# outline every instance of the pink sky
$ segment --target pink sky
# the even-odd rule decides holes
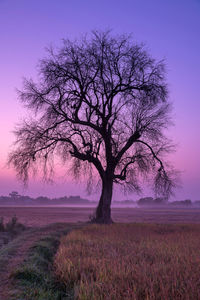
[[[193,200],[200,200],[200,116],[200,91],[199,87],[200,73],[200,41],[199,37],[200,27],[200,0],[153,1],[143,0],[105,1],[83,1],[79,0],[75,1],[23,0],[14,1],[8,0],[0,0],[0,102],[1,106],[0,115],[0,195],[5,195],[13,190],[17,190],[21,193],[35,196],[42,195],[55,196],[80,194],[86,196],[83,186],[79,187],[69,179],[65,181],[58,175],[53,186],[44,185],[39,179],[30,182],[28,190],[24,191],[20,183],[16,181],[14,170],[8,170],[6,166],[7,155],[15,137],[11,132],[16,124],[27,114],[17,99],[16,88],[22,88],[22,76],[36,78],[36,67],[39,59],[45,56],[45,47],[51,44],[59,45],[62,38],[67,37],[71,38],[78,37],[83,33],[89,32],[93,29],[101,29],[112,28],[114,33],[132,33],[136,41],[145,43],[153,57],[160,59],[165,58],[168,72],[167,79],[169,84],[170,96],[174,108],[173,113],[174,127],[169,129],[169,135],[177,145],[177,152],[171,156],[172,163],[182,172],[182,188],[176,191],[176,200],[189,198]],[[114,197],[138,199],[136,195],[125,196],[116,192]],[[94,194],[92,198],[98,198],[98,194]]]

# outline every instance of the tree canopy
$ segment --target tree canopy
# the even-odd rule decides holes
[[[72,159],[75,173],[84,172],[81,166],[96,170],[102,183],[102,192],[94,219],[95,222],[107,223],[111,222],[110,206],[112,197],[113,183],[122,184],[132,191],[140,191],[140,178],[146,178],[149,173],[154,179],[154,186],[156,194],[168,197],[174,188],[173,171],[163,161],[164,155],[170,151],[172,145],[165,135],[165,131],[170,122],[170,106],[165,76],[165,67],[163,62],[158,62],[149,55],[142,45],[133,42],[131,38],[126,35],[114,36],[107,32],[93,32],[89,38],[84,38],[78,41],[64,40],[61,48],[57,50],[49,49],[48,56],[41,61],[39,67],[39,79],[37,83],[32,80],[24,80],[23,90],[19,92],[19,97],[32,113],[31,117],[18,126],[15,132],[16,138],[16,146],[10,154],[9,161],[15,168],[20,179],[27,181],[30,170],[39,163],[43,165],[45,174],[48,178],[54,169],[53,162],[55,155],[59,156],[64,163]]]

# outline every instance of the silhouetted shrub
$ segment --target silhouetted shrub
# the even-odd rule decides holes
[[[3,217],[0,218],[0,232],[8,232],[17,233],[25,229],[25,226],[23,224],[19,223],[17,217],[15,216],[13,216],[8,223],[5,224],[4,221]]]
[[[17,224],[17,217],[15,216],[13,216],[10,221],[6,224],[6,231],[12,231],[16,228]]]
[[[5,229],[3,217],[1,217],[0,220],[0,232],[6,231],[5,230]]]

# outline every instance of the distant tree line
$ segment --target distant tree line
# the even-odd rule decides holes
[[[68,196],[70,197],[65,196],[57,198],[49,198],[44,196],[40,196],[36,198],[33,198],[29,196],[25,196],[21,195],[16,191],[12,191],[8,196],[0,196],[0,205],[20,205],[24,206],[41,205],[91,205],[91,204],[95,205],[97,201],[89,201],[91,200],[81,198],[79,195],[75,196]],[[146,207],[155,206],[153,207],[168,206],[178,207],[182,206],[186,207],[195,206],[200,206],[200,201],[195,201],[193,202],[189,199],[184,200],[180,201],[173,201],[169,202],[165,197],[160,197],[156,198],[150,197],[143,197],[136,201],[131,200],[113,201],[114,206],[120,205],[121,206],[133,206]]]
[[[193,202],[189,199],[184,200],[180,201],[174,201],[168,202],[166,198],[162,197],[164,198],[159,197],[159,198],[146,197],[138,200],[137,203],[140,206],[159,206],[163,205],[178,206],[187,206],[196,205],[200,205],[200,201],[197,201]]]
[[[23,196],[18,193],[19,192],[14,191],[9,194],[9,196],[0,196],[0,205],[59,205],[76,204],[74,205],[82,204],[80,205],[86,204],[86,205],[91,203],[91,201],[84,199],[79,196],[70,196],[68,197],[66,196],[58,198],[49,198],[44,196],[40,196],[36,198],[33,198],[29,196]]]

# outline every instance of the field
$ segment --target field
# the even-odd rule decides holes
[[[7,221],[15,215],[16,215],[21,223],[27,226],[44,226],[52,223],[61,222],[73,223],[78,222],[87,222],[90,216],[94,211],[94,207],[60,207],[0,207],[0,217],[4,217],[5,221]],[[152,223],[200,223],[200,208],[175,209],[177,208],[160,209],[128,208],[113,208],[112,211],[113,220],[116,222],[131,223],[137,222]]]
[[[200,243],[200,225],[144,224],[113,224],[109,226],[101,225],[91,225],[78,230],[74,230],[65,237],[61,239],[61,244],[55,257],[54,265],[57,275],[66,286],[66,290],[70,286],[74,288],[76,299],[81,300],[165,300],[200,299],[200,259],[199,255]]]
[[[0,279],[0,300],[7,300],[50,300],[55,299],[100,300],[121,299],[130,300],[193,300],[200,299],[200,260],[199,256],[200,242],[200,209],[155,209],[133,208],[112,208],[112,214],[115,224],[107,226],[101,225],[87,225],[88,217],[94,212],[94,208],[84,207],[0,207],[0,218],[3,217],[4,226],[8,232],[0,232]],[[16,225],[8,226],[12,220],[16,220],[25,225],[24,230],[18,233]]]

